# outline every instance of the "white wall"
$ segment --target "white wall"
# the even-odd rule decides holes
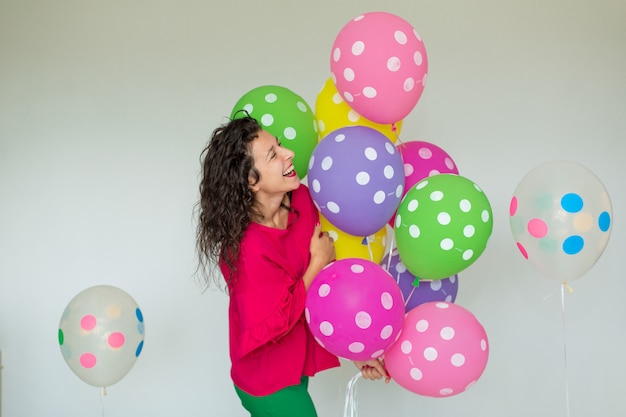
[[[479,382],[464,394],[444,399],[421,397],[394,384],[359,382],[360,416],[566,416],[568,403],[571,416],[626,415],[626,398],[622,392],[626,357],[624,256],[626,237],[622,219],[626,197],[622,184],[626,174],[626,3],[620,0],[538,1],[477,0],[440,2],[423,0],[351,1],[180,1],[0,0],[0,347],[4,361],[2,407],[5,417],[66,416],[117,416],[244,416],[229,380],[226,318],[227,296],[214,290],[202,294],[192,278],[195,263],[192,209],[197,197],[198,157],[213,128],[226,119],[236,99],[254,87],[274,83],[294,90],[312,105],[329,73],[330,46],[346,21],[363,12],[381,10],[397,14],[412,23],[424,38],[430,61],[429,83],[418,105],[404,121],[401,139],[433,141],[453,156],[461,172],[484,188],[494,210],[494,231],[487,250],[478,261],[462,273],[457,303],[474,313],[485,328],[492,344],[488,366]],[[602,180],[613,201],[615,222],[607,249],[593,269],[572,284],[575,292],[566,295],[564,330],[559,284],[539,275],[516,251],[508,224],[508,201],[521,178],[537,164],[556,159],[570,159],[585,165]],[[71,297],[97,283],[116,285],[135,297],[145,315],[147,345],[132,371],[120,382],[110,387],[102,404],[99,390],[79,380],[64,362],[56,339],[60,316]],[[356,369],[347,361],[342,367],[319,375],[310,384],[321,417],[342,415],[345,388]]]

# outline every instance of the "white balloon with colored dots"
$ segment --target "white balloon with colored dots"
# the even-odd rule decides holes
[[[143,315],[134,299],[124,291],[114,286],[101,285],[88,288],[79,293],[69,302],[62,315],[59,326],[58,339],[63,357],[70,368],[80,379],[91,385],[104,388],[119,382],[131,370],[142,350],[144,341],[144,322]]]
[[[610,237],[612,218],[612,205],[607,191],[597,176],[585,167],[575,162],[561,160],[543,163],[527,173],[520,182],[515,190],[510,202],[510,227],[517,246],[523,257],[545,277],[563,282],[575,280],[585,274],[597,261],[603,252]]]

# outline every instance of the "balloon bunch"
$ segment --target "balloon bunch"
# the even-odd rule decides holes
[[[492,215],[489,201],[478,185],[459,174],[456,164],[447,152],[433,143],[422,141],[399,141],[404,118],[413,110],[423,93],[428,73],[428,59],[423,41],[411,24],[399,16],[384,12],[371,12],[354,17],[338,32],[330,52],[330,74],[316,98],[315,113],[302,97],[287,88],[274,85],[260,86],[244,94],[232,108],[231,118],[249,115],[257,119],[264,129],[281,139],[282,145],[295,152],[294,166],[300,178],[306,178],[312,198],[319,212],[323,227],[334,238],[337,260],[318,274],[307,293],[305,316],[311,332],[322,346],[338,356],[360,361],[384,356],[391,375],[401,386],[419,394],[434,396],[450,396],[461,392],[477,379],[485,366],[488,353],[487,338],[481,325],[467,310],[453,304],[458,288],[458,273],[472,264],[484,251],[492,229]]]

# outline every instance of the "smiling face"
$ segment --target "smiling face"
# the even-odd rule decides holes
[[[267,131],[261,130],[256,138],[251,144],[251,154],[254,160],[254,167],[257,171],[259,175],[259,180],[255,183],[253,178],[250,178],[250,185],[257,198],[262,194],[269,196],[275,195],[280,196],[289,191],[297,189],[300,184],[300,180],[295,171],[292,163],[295,152],[281,146],[277,138],[272,135]]]

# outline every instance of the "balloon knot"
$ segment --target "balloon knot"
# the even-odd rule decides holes
[[[570,294],[574,292],[573,288],[565,281],[563,281],[562,284],[564,287]]]

